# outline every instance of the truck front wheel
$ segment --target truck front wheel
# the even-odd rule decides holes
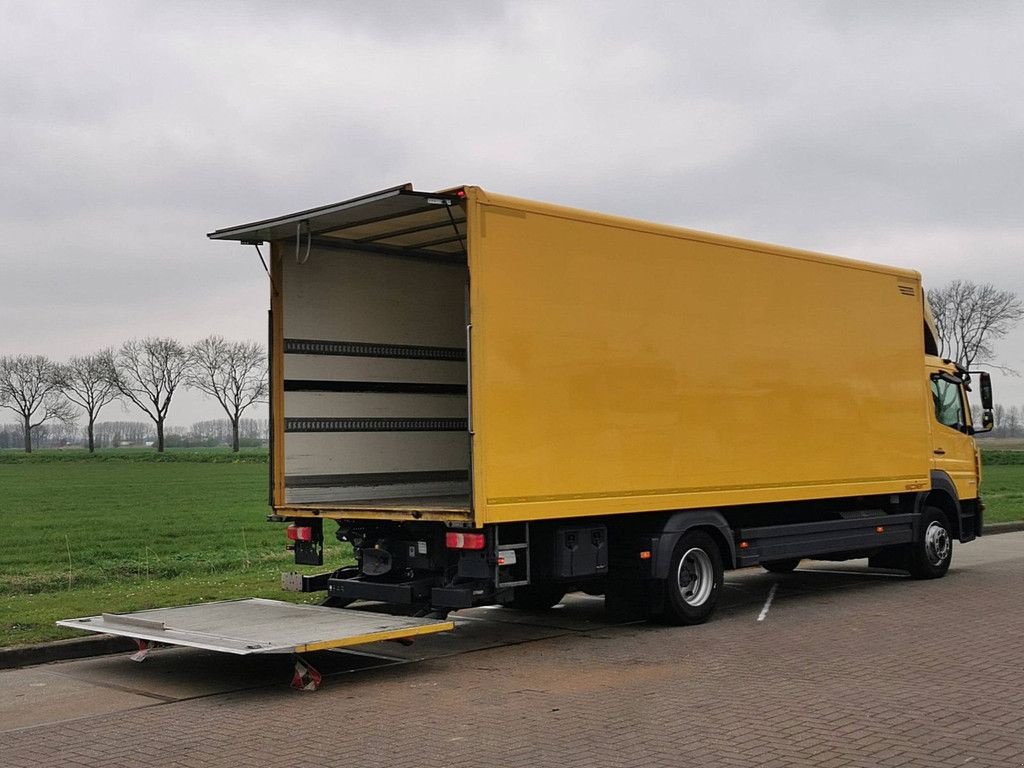
[[[945,575],[951,564],[953,545],[953,538],[946,513],[937,507],[925,507],[922,518],[918,540],[911,544],[907,560],[907,568],[913,577],[919,579],[928,579],[939,578]]]
[[[722,590],[724,575],[721,552],[715,540],[706,532],[694,531],[685,534],[681,537],[674,550],[665,587],[664,609],[660,618],[668,623],[680,625],[700,624],[708,619],[716,606]]]

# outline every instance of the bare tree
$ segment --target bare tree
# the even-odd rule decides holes
[[[60,376],[65,397],[84,410],[87,420],[88,449],[91,454],[95,451],[94,425],[100,409],[118,398],[118,391],[106,375],[107,367],[106,362],[110,356],[109,350],[92,355],[71,358],[68,363],[60,367]]]
[[[81,445],[82,432],[76,420],[50,422],[36,429],[40,431],[46,430],[44,440],[40,440],[38,435],[34,442],[40,446],[47,444],[51,447],[64,447],[74,445]]]
[[[927,295],[937,326],[940,355],[953,360],[970,369],[974,362],[983,362],[1006,371],[1011,370],[995,363],[993,342],[1003,337],[1024,318],[1024,302],[1013,292],[999,289],[990,284],[980,284],[956,279],[941,288],[928,290]]]
[[[32,430],[51,420],[71,421],[74,417],[70,403],[62,396],[59,366],[46,357],[36,355],[0,356],[0,406],[17,414],[21,422],[25,453],[32,453]]]
[[[239,452],[239,422],[244,411],[250,406],[265,399],[268,393],[266,352],[258,342],[230,342],[219,336],[214,335],[197,342],[192,348],[193,366],[188,378],[189,385],[216,399],[227,415],[232,427],[232,449]]]
[[[240,422],[240,438],[245,439],[262,441],[267,439],[269,432],[269,419],[249,419],[242,419]]]
[[[171,399],[188,372],[191,362],[191,354],[188,348],[172,338],[149,337],[126,341],[116,353],[108,352],[103,355],[106,377],[117,391],[137,406],[152,419],[156,427],[158,452],[164,452],[164,426]]]
[[[215,419],[213,420],[205,420],[193,423],[190,428],[189,433],[189,438],[194,441],[199,442],[226,443],[230,442],[232,430],[231,423],[226,419]]]
[[[119,447],[121,443],[138,444],[148,441],[151,437],[155,437],[152,425],[146,422],[130,421],[106,421],[95,424],[95,435],[97,443],[102,447]]]
[[[1008,408],[1005,417],[1007,420],[1006,428],[1008,437],[1019,437],[1024,423],[1021,418],[1024,418],[1024,409],[1016,405]]]

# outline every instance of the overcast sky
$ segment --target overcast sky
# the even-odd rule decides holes
[[[933,287],[957,277],[996,283],[1024,294],[1024,37],[1024,4],[1012,2],[577,2],[152,2],[0,2],[0,354],[41,353],[60,358],[119,343],[128,336],[158,334],[191,341],[211,333],[263,340],[266,326],[267,280],[252,248],[206,240],[206,232],[411,181],[422,190],[468,183],[510,194],[916,268]],[[218,417],[216,405],[190,395],[171,405],[170,423]],[[1024,370],[1024,331],[998,346],[1005,363]],[[1024,404],[1024,379],[999,378],[996,399]],[[102,418],[129,418],[113,406]]]

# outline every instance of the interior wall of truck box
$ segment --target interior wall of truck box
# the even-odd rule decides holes
[[[920,280],[914,273],[479,193],[472,196],[470,254],[473,330],[474,505],[477,523],[904,492],[928,483],[927,407]]]
[[[301,504],[467,494],[469,462],[467,425],[466,306],[467,273],[465,263],[451,263],[313,246],[308,255],[283,246],[275,265],[280,286],[282,381],[276,384],[283,397],[283,449],[284,503]]]

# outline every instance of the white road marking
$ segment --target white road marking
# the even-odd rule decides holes
[[[777,589],[778,583],[772,585],[765,603],[757,619],[758,623],[762,621],[766,618]]]

